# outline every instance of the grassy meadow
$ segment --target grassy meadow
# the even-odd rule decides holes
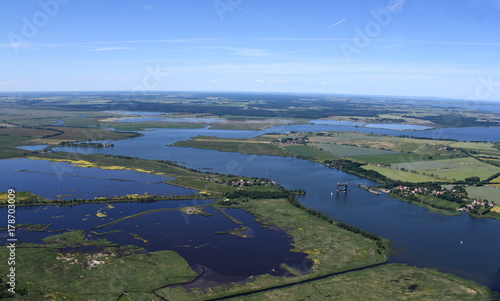
[[[248,296],[231,298],[230,301],[258,301],[262,300],[275,301],[286,300],[290,301],[309,300],[350,300],[354,301],[377,300],[449,300],[478,301],[489,300],[490,290],[471,281],[461,279],[453,275],[442,273],[432,269],[420,269],[415,267],[398,264],[390,264],[359,271],[351,272],[289,287],[252,294]]]
[[[385,167],[378,166],[372,165],[365,165],[361,168],[368,170],[374,170],[390,179],[404,181],[414,183],[424,182],[428,182],[443,181],[443,179],[438,178],[425,175],[418,174]]]
[[[425,161],[406,163],[391,164],[391,168],[403,168],[407,170],[415,170],[420,173],[432,174],[436,177],[441,179],[456,180],[463,180],[468,177],[477,176],[484,180],[495,174],[500,172],[500,167],[499,167],[484,163],[472,157],[460,158],[443,160],[433,161]]]
[[[117,300],[123,293],[130,292],[152,295],[152,291],[165,285],[184,282],[197,275],[188,265],[186,261],[176,253],[172,251],[161,251],[144,254],[136,254],[139,248],[131,246],[118,246],[104,240],[94,241],[86,240],[82,231],[74,231],[46,238],[44,244],[21,244],[16,247],[16,257],[23,259],[16,261],[16,268],[19,272],[17,291],[26,290],[27,296],[18,296],[17,300],[94,300],[98,301]],[[7,248],[1,248],[0,253],[0,260],[6,263],[8,254]],[[60,251],[67,248],[83,249],[88,251]]]
[[[293,154],[296,156],[302,156],[307,158],[311,158],[320,162],[322,162],[325,160],[330,160],[337,157],[333,155],[326,152],[310,146],[308,145],[297,144],[295,145],[288,145],[284,146],[284,149]]]
[[[387,150],[383,150],[370,148],[359,147],[347,145],[337,144],[309,144],[312,146],[330,153],[336,156],[343,157],[367,156],[380,155],[395,154],[397,152]]]
[[[282,148],[273,144],[269,139],[268,141],[255,139],[231,139],[203,136],[199,136],[186,141],[180,141],[171,145],[173,146],[188,147],[204,149],[208,149],[231,152],[237,152],[245,154],[269,155],[280,156],[291,156],[291,154]]]
[[[21,149],[15,148],[14,146],[22,144],[31,139],[27,137],[4,136],[0,136],[0,159],[5,159],[14,157],[21,156],[26,153],[30,153],[29,152]]]
[[[482,186],[478,187],[474,186],[469,186],[465,188],[470,198],[474,198],[482,200],[487,200],[490,202],[495,202],[496,204],[500,204],[500,187],[488,186]]]

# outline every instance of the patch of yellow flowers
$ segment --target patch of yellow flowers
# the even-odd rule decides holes
[[[498,213],[500,213],[500,206],[493,206],[495,207],[491,208],[491,211]]]
[[[59,159],[48,159],[29,156],[28,159],[35,160],[48,160],[54,162],[62,162],[69,163],[75,166],[80,167],[93,168],[97,168],[111,170],[133,170],[135,171],[147,173],[159,175],[164,175],[163,173],[159,173],[139,168],[117,166],[111,165],[113,166],[100,166],[94,163],[84,160]]]
[[[315,249],[311,251],[309,250],[304,251],[304,253],[310,254],[311,255],[315,255],[320,254],[320,250],[319,249]]]
[[[490,181],[489,183],[500,183],[500,176]]]

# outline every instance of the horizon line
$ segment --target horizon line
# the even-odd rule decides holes
[[[435,96],[431,96],[399,95],[369,94],[342,93],[336,92],[295,92],[273,91],[246,91],[216,90],[218,91],[210,90],[153,90],[137,92],[130,90],[49,90],[31,90],[29,91],[0,91],[0,96],[4,93],[97,93],[101,92],[108,93],[124,93],[122,92],[141,95],[139,94],[164,93],[242,93],[265,94],[299,94],[345,96],[359,96],[370,97],[385,98],[389,97],[394,98],[410,98],[433,99],[438,99],[452,101],[459,101],[463,102],[470,101],[495,102],[500,102],[500,99],[497,100],[493,99],[478,99],[474,100]]]

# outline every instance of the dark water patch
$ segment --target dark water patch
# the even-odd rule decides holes
[[[205,266],[200,265],[191,266],[192,269],[200,275],[187,283],[172,285],[172,287],[181,287],[187,290],[196,289],[206,290],[212,287],[216,284],[223,287],[227,285],[234,283],[242,285],[250,280],[246,277],[242,276],[224,275],[216,272]]]
[[[288,272],[279,266],[283,263],[303,271],[308,271],[312,265],[312,261],[306,258],[307,254],[295,252],[290,252],[292,240],[284,231],[273,231],[262,227],[255,221],[253,216],[239,209],[231,209],[231,214],[242,220],[244,226],[252,231],[252,237],[243,238],[235,235],[217,235],[216,232],[235,229],[235,224],[214,208],[209,207],[205,209],[212,216],[189,215],[176,211],[167,211],[155,212],[130,219],[104,227],[102,231],[119,230],[123,232],[104,235],[106,239],[116,243],[126,245],[130,244],[144,248],[149,252],[163,250],[174,250],[187,260],[191,267],[202,267],[206,270],[212,271],[209,278],[204,277],[202,281],[220,281],[227,278],[236,281],[249,277],[268,273],[277,276],[288,275]]]
[[[129,202],[119,203],[105,204],[84,204],[68,206],[52,206],[16,207],[16,223],[21,224],[26,223],[51,225],[47,231],[27,231],[20,229],[16,232],[16,237],[24,242],[37,243],[41,243],[43,238],[52,235],[59,231],[64,232],[70,230],[85,230],[92,231],[92,228],[139,212],[150,210],[169,208],[174,208],[205,205],[210,204],[213,200],[170,200],[168,201],[146,202]],[[7,208],[3,206],[0,210],[0,215],[7,215]],[[104,213],[106,217],[97,217],[98,212]],[[0,236],[6,235],[8,231],[0,231]],[[100,230],[98,232],[106,232]]]
[[[58,250],[59,253],[66,254],[91,254],[104,253],[108,253],[105,248],[104,246],[100,246],[85,245],[81,246],[69,247],[63,248]]]

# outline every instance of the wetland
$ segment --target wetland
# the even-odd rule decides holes
[[[326,132],[356,140],[350,132],[387,136],[401,136],[419,141],[425,138],[449,142],[448,146],[474,151],[494,163],[490,146],[456,141],[500,141],[496,127],[476,127],[482,122],[465,119],[468,127],[446,128],[438,126],[439,117],[407,125],[402,123],[427,116],[418,112],[411,116],[393,111],[391,117],[376,117],[377,102],[369,105],[373,112],[363,111],[366,116],[346,116],[338,121],[308,121],[326,117],[321,110],[299,111],[290,110],[279,120],[270,122],[264,107],[260,124],[257,117],[188,111],[187,107],[166,105],[164,113],[117,111],[111,106],[105,105],[96,110],[70,102],[61,106],[74,111],[70,117],[39,110],[35,118],[23,121],[7,112],[4,133],[25,132],[31,125],[40,137],[6,136],[2,154],[9,159],[2,160],[0,167],[10,182],[4,184],[3,191],[15,186],[20,198],[32,199],[36,196],[33,206],[18,206],[19,257],[26,259],[19,265],[24,271],[19,287],[29,295],[82,300],[89,296],[97,300],[149,300],[154,299],[201,300],[232,296],[236,300],[251,300],[265,294],[266,298],[280,300],[280,294],[295,290],[294,294],[332,296],[328,293],[312,292],[310,282],[322,288],[331,285],[330,279],[348,281],[335,290],[349,294],[347,287],[362,287],[366,281],[389,289],[376,291],[377,296],[398,296],[403,291],[419,296],[455,296],[457,300],[488,296],[491,292],[487,288],[499,291],[498,265],[491,261],[500,250],[500,246],[494,239],[500,222],[492,219],[478,219],[464,213],[453,216],[441,215],[410,203],[402,202],[384,193],[375,194],[361,187],[375,187],[378,182],[317,163],[344,155],[368,162],[390,164],[418,162],[426,153],[413,155],[410,162],[391,162],[398,149],[356,152],[361,146],[325,146],[275,144],[274,139]],[[29,144],[55,145],[65,141],[88,141],[114,144],[108,148],[86,148],[54,146],[50,152]],[[134,118],[162,118],[122,122],[105,120],[111,113]],[[181,144],[203,135],[203,149]],[[93,281],[98,281],[103,293],[99,296],[85,288]],[[127,270],[141,270],[142,281],[137,284]],[[140,133],[114,132],[114,126],[123,129],[149,129]],[[346,193],[334,191],[337,183],[346,183],[349,188]],[[443,290],[433,289],[433,283],[442,283]],[[248,112],[236,106],[231,113]],[[441,166],[451,168],[457,165],[450,161]],[[296,196],[291,190],[303,189],[304,193]],[[245,117],[253,122],[231,122]],[[226,149],[212,150],[222,143]],[[486,180],[491,169],[479,179]],[[70,203],[75,197],[83,203]],[[223,130],[234,126],[240,130]],[[392,124],[381,123],[392,118]],[[25,149],[12,149],[23,144]],[[420,163],[413,166],[429,168]],[[47,126],[55,123],[53,131]],[[388,262],[381,267],[371,267]]]

